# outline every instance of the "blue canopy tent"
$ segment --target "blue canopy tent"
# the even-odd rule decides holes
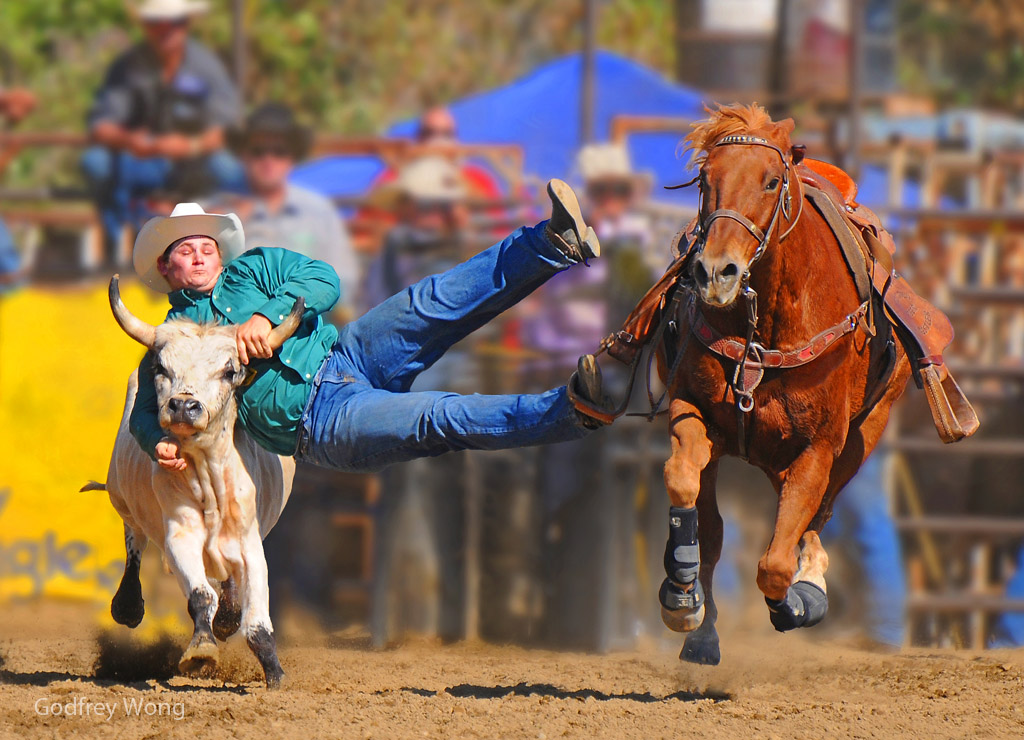
[[[523,147],[525,171],[544,180],[552,177],[571,178],[580,141],[580,93],[582,70],[582,54],[574,54],[549,63],[507,86],[458,100],[449,106],[455,118],[460,140],[469,143],[509,143]],[[594,130],[597,140],[607,140],[613,117],[620,114],[655,115],[696,119],[703,116],[701,93],[667,80],[658,73],[634,61],[603,50],[595,54],[595,91]],[[299,184],[332,196],[363,194],[384,167],[376,159],[366,157],[328,156],[298,167],[292,179]],[[656,194],[671,201],[693,200],[688,193],[660,191],[661,186],[678,182],[684,178],[685,160],[676,153],[682,135],[657,133],[631,136],[629,146],[636,171],[651,173]],[[387,131],[389,136],[408,137],[415,133],[415,120],[400,122]]]
[[[449,105],[456,121],[460,140],[469,143],[506,143],[522,146],[525,171],[543,180],[553,177],[574,180],[576,154],[580,145],[580,95],[583,60],[581,54],[573,54],[550,62],[506,86],[464,98]],[[702,92],[669,81],[658,73],[634,61],[606,51],[595,53],[594,76],[594,135],[599,142],[609,138],[612,119],[621,114],[676,117],[696,120],[704,116]],[[652,196],[664,202],[696,207],[696,188],[674,191],[663,191],[663,186],[687,180],[687,157],[680,152],[681,133],[639,133],[629,136],[628,145],[635,170],[652,175]],[[298,167],[292,181],[330,196],[357,196],[366,192],[385,167],[375,156],[327,156]],[[882,205],[886,198],[885,171],[869,167],[861,174],[861,201],[868,205]],[[411,137],[415,131],[415,119],[393,125],[387,135],[397,137]],[[909,182],[903,201],[909,208],[919,204],[919,187]]]

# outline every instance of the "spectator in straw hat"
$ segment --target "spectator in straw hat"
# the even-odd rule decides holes
[[[116,259],[115,250],[123,225],[132,223],[138,215],[140,198],[162,187],[193,197],[217,189],[240,189],[244,176],[238,162],[224,150],[224,131],[240,117],[240,97],[224,66],[213,52],[188,35],[191,19],[206,10],[208,4],[194,0],[145,0],[134,8],[146,38],[120,55],[109,68],[88,115],[89,134],[95,145],[82,154],[81,167],[100,208],[109,259]]]
[[[444,157],[426,156],[410,162],[400,169],[395,179],[372,193],[370,203],[394,214],[396,221],[386,234],[378,257],[371,267],[364,298],[368,308],[378,304],[389,296],[431,274],[443,271],[459,261],[461,234],[467,218],[465,209],[466,183],[458,166]]]

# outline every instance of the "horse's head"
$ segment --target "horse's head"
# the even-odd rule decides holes
[[[686,142],[700,168],[701,209],[699,215],[701,248],[692,262],[692,275],[704,304],[717,307],[731,306],[739,295],[752,266],[773,243],[795,223],[792,206],[800,197],[791,168],[795,164],[790,137],[794,125],[791,119],[774,123],[761,106],[721,106],[706,120],[695,124]]]

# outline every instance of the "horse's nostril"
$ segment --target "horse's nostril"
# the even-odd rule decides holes
[[[696,261],[694,265],[694,277],[699,284],[703,286],[709,282],[709,275],[702,262]]]
[[[736,277],[739,273],[739,269],[737,263],[729,263],[721,270],[720,274],[724,277]]]

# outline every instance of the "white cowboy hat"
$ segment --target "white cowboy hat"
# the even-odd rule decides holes
[[[631,179],[635,176],[626,147],[619,144],[604,143],[606,144],[587,144],[580,151],[577,158],[577,166],[583,180],[587,182],[598,180],[622,180]]]
[[[393,207],[402,196],[417,202],[453,203],[464,199],[467,194],[466,184],[460,169],[456,164],[441,156],[429,155],[413,160],[402,167],[394,181],[379,188],[371,197],[371,202],[380,207]]]
[[[242,225],[236,214],[207,214],[200,205],[195,203],[178,203],[169,216],[151,218],[141,229],[135,241],[133,252],[133,262],[136,272],[145,284],[157,292],[170,293],[171,287],[160,273],[157,266],[157,260],[173,242],[188,236],[201,235],[214,239],[219,246],[222,262],[226,263],[245,252],[245,240]]]
[[[136,13],[142,21],[157,21],[176,20],[206,12],[209,4],[204,0],[145,0],[136,9]]]

